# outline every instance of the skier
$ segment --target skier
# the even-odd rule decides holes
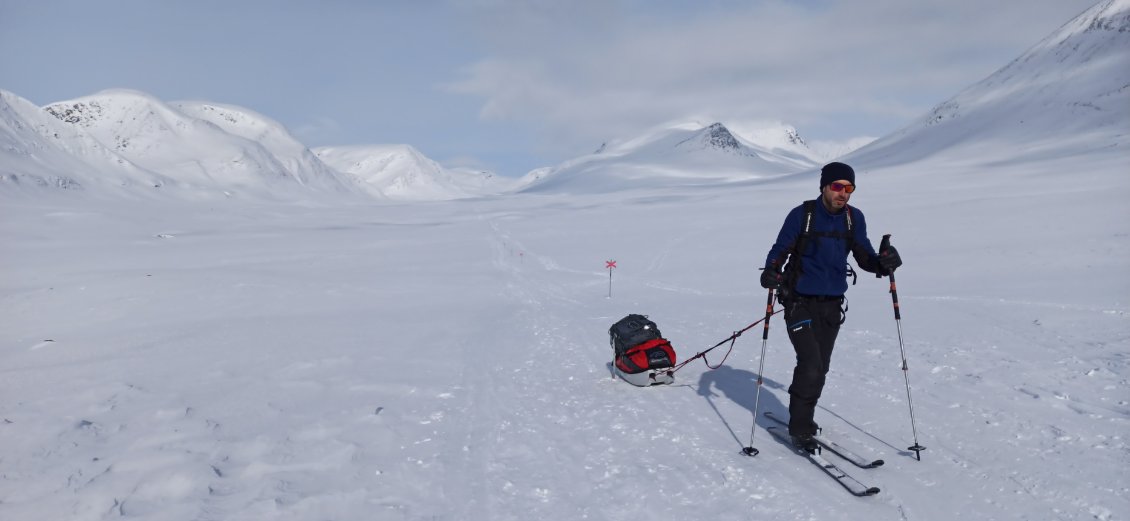
[[[775,242],[768,254],[760,281],[763,287],[777,291],[777,299],[784,308],[785,323],[796,354],[796,362],[790,387],[789,420],[788,431],[795,446],[810,453],[816,453],[817,443],[811,438],[819,430],[814,418],[815,408],[821,395],[838,331],[846,318],[845,297],[848,276],[855,276],[847,261],[847,254],[851,253],[861,269],[882,276],[887,276],[902,264],[898,251],[892,246],[877,254],[868,238],[864,214],[847,203],[855,189],[855,171],[848,164],[833,162],[822,167],[820,181],[820,197],[796,207],[787,216]]]

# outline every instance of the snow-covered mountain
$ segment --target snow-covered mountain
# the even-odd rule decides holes
[[[197,103],[183,103],[172,106],[139,91],[117,89],[40,108],[12,93],[0,91],[0,155],[4,156],[0,189],[22,192],[60,188],[102,196],[153,195],[180,197],[235,195],[263,198],[359,194],[356,181],[324,165],[274,121],[242,109]]]
[[[404,200],[447,200],[510,192],[516,181],[480,171],[445,168],[408,145],[367,145],[347,147],[324,147],[316,154],[292,136],[281,123],[243,107],[200,101],[164,102],[139,91],[116,89],[40,108],[12,93],[0,90],[0,154],[5,158],[0,169],[0,190],[21,191],[64,188],[113,196],[145,192],[176,196],[214,194],[300,198],[308,196],[364,194],[371,197]]]
[[[138,166],[113,150],[106,147],[79,128],[57,120],[29,101],[12,93],[0,90],[0,166],[0,186],[16,191],[46,189],[84,190],[97,187],[106,190],[119,190],[124,187],[139,187],[150,189],[164,185],[169,179]]]
[[[1036,161],[1069,153],[1112,152],[1125,155],[1130,142],[1130,0],[1107,0],[1096,5],[1049,35],[1011,63],[939,105],[907,126],[848,155],[847,160],[872,168],[936,157],[959,162],[964,157],[1011,159]]]
[[[363,193],[375,197],[408,200],[454,199],[510,192],[598,193],[637,188],[731,183],[808,172],[857,144],[831,148],[806,143],[794,127],[778,123],[734,129],[722,124],[683,123],[666,125],[637,137],[607,143],[594,153],[533,171],[517,182],[486,173],[446,169],[408,145],[369,145],[319,148],[316,153],[292,137],[281,124],[244,108],[207,102],[165,103],[141,91],[112,90],[39,108],[11,93],[0,92],[0,191],[52,189],[95,190],[101,193],[224,193],[305,195]],[[1063,150],[1125,151],[1130,133],[1130,52],[1130,0],[1107,0],[1079,16],[997,72],[946,101],[902,129],[848,154],[843,160],[868,170],[930,158],[1010,158],[1017,154],[1030,161],[1058,155]]]
[[[805,165],[822,165],[830,161],[872,141],[875,138],[860,138],[839,142],[813,142],[803,138],[800,132],[795,126],[777,121],[760,121],[750,123],[746,122],[726,124],[731,132],[740,139],[773,155],[792,158]]]
[[[500,178],[488,172],[448,169],[435,162],[410,145],[358,145],[321,147],[313,150],[317,157],[339,171],[356,177],[365,191],[376,196],[398,200],[449,200],[501,193],[509,189],[514,181]]]
[[[557,166],[533,171],[524,178],[522,191],[580,193],[608,192],[641,187],[684,186],[731,182],[785,174],[816,166],[811,155],[805,153],[805,144],[791,127],[779,129],[767,147],[736,136],[722,122],[703,126],[692,123],[661,127],[636,138],[621,142],[607,143],[592,154],[568,161]]]
[[[267,150],[278,165],[302,186],[319,188],[332,191],[355,187],[358,183],[356,179],[344,175],[325,164],[308,148],[292,136],[281,124],[262,115],[241,107],[205,102],[177,102],[172,105],[182,113],[210,122],[229,134],[240,137],[257,144]]]
[[[144,170],[159,173],[172,181],[169,188],[187,189],[196,192],[224,191],[228,193],[275,194],[305,190],[313,192],[346,193],[351,191],[348,179],[315,161],[302,161],[301,145],[287,143],[285,130],[277,123],[247,111],[196,103],[183,103],[178,108],[139,91],[116,89],[73,100],[51,104],[43,109],[46,113],[77,128],[83,133]]]

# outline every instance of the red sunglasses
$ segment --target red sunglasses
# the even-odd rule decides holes
[[[837,192],[843,191],[849,194],[853,193],[856,190],[854,185],[836,182],[834,182],[829,185],[832,191]]]

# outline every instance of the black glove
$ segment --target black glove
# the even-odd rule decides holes
[[[766,267],[763,271],[760,278],[760,282],[763,288],[770,289],[779,289],[784,279],[775,266]]]
[[[879,253],[878,263],[883,270],[888,274],[893,273],[894,270],[902,265],[902,261],[896,248],[888,244],[885,249],[882,249]]]

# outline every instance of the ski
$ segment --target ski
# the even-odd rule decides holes
[[[884,460],[880,459],[868,459],[828,438],[821,434],[812,437],[821,447],[838,456],[848,461],[858,467],[868,469],[878,467],[884,465]],[[770,412],[766,412],[765,416],[770,419],[781,425],[787,426],[788,422],[776,416]]]
[[[787,445],[797,453],[805,456],[814,464],[822,469],[826,474],[834,479],[855,496],[871,496],[879,493],[880,489],[876,487],[869,487],[860,482],[826,459],[819,454],[812,454],[793,446],[786,429],[776,426],[767,429],[773,436]]]

